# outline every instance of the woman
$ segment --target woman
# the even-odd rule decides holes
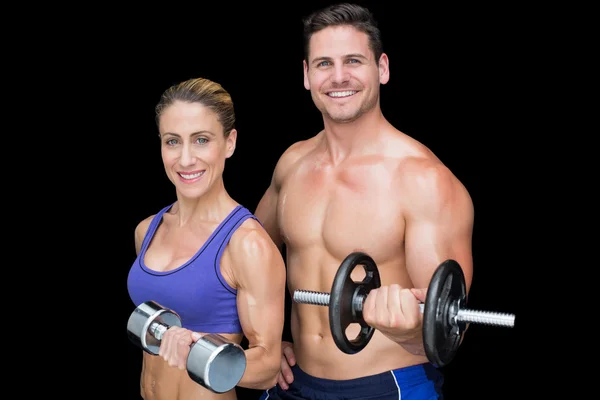
[[[135,244],[137,257],[130,270],[127,283],[130,297],[136,306],[150,300],[180,314],[182,327],[171,327],[161,339],[159,356],[154,356],[144,352],[141,375],[141,394],[144,399],[169,400],[202,399],[236,399],[235,390],[220,394],[214,393],[191,379],[186,370],[186,359],[192,343],[205,333],[217,333],[238,344],[245,335],[248,341],[246,370],[238,386],[261,390],[274,386],[280,365],[281,343],[284,319],[285,267],[281,254],[254,215],[230,197],[224,185],[223,174],[226,159],[232,156],[236,143],[235,115],[231,96],[219,84],[206,79],[198,78],[178,83],[164,92],[156,108],[156,115],[165,172],[175,188],[176,201],[140,222],[135,230]]]

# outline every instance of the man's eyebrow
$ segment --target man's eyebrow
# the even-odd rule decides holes
[[[353,58],[358,58],[362,59],[367,60],[367,57],[361,54],[357,53],[351,53],[353,54],[348,54],[343,56],[342,58],[346,59]],[[331,61],[332,59],[331,57],[321,56],[317,57],[312,60],[311,64],[315,64],[320,62],[323,61]]]
[[[349,54],[344,57],[346,58],[355,58],[368,59],[367,57],[359,53],[355,53],[353,54]]]
[[[323,61],[329,61],[332,59],[329,57],[320,56],[322,57],[317,57],[312,60],[311,63],[312,64],[314,64]]]

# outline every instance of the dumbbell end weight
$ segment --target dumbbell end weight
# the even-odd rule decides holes
[[[208,334],[203,336],[192,346],[187,361],[187,367],[190,378],[208,388],[216,393],[224,393],[234,388],[240,381],[245,371],[247,362],[244,350],[240,345],[230,342],[222,336],[217,334]]]

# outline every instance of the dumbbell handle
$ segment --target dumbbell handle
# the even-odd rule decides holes
[[[459,308],[452,317],[454,324],[461,323],[466,323],[483,324],[495,326],[510,327],[514,327],[515,314],[481,311]],[[330,293],[304,290],[295,290],[293,296],[294,302],[302,304],[308,304],[326,306],[330,305]],[[361,312],[366,296],[358,293],[354,298],[354,308]],[[423,314],[425,305],[421,303],[419,308]]]
[[[157,340],[161,341],[164,334],[170,327],[170,326],[155,321],[150,324],[148,330]]]

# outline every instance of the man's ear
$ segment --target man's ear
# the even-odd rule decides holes
[[[379,65],[379,79],[381,84],[386,84],[389,80],[390,75],[389,64],[389,59],[388,57],[384,52],[380,57],[378,65]]]
[[[304,86],[306,90],[310,90],[310,85],[308,79],[308,65],[306,62],[306,60],[303,60],[304,78]]]
[[[236,146],[237,136],[237,131],[236,129],[232,129],[229,135],[226,140],[227,151],[226,154],[226,158],[230,158],[233,154],[235,150]]]

